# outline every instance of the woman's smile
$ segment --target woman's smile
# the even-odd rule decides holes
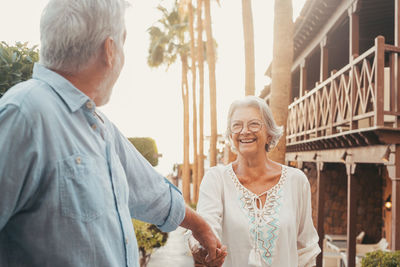
[[[258,139],[254,137],[255,138],[243,138],[239,139],[239,142],[243,144],[243,143],[246,144],[252,143],[256,141]]]

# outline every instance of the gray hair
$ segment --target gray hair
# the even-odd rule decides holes
[[[266,132],[271,138],[270,142],[266,148],[267,152],[268,151],[275,147],[283,133],[283,127],[276,124],[271,111],[269,107],[265,101],[258,97],[254,96],[247,96],[243,98],[235,101],[230,105],[228,114],[227,123],[226,138],[230,141],[232,149],[235,153],[236,148],[233,145],[233,143],[230,138],[231,131],[230,128],[232,116],[236,109],[243,107],[251,107],[259,109],[261,116],[262,114],[263,122],[266,127]]]
[[[122,48],[121,40],[125,30],[125,11],[129,4],[124,0],[50,0],[43,12],[41,17],[40,26],[41,39],[40,62],[48,68],[73,73],[77,72],[85,68],[88,64],[97,54],[101,46],[108,36],[112,38]]]

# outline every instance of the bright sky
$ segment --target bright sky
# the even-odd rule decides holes
[[[183,146],[183,125],[182,102],[180,84],[180,64],[175,64],[166,72],[164,67],[157,69],[151,69],[146,63],[149,41],[149,36],[146,30],[160,18],[160,13],[156,8],[159,3],[168,6],[174,0],[129,0],[132,4],[126,15],[127,39],[125,45],[125,65],[120,77],[115,86],[110,102],[101,109],[117,126],[127,137],[152,137],[156,141],[159,152],[163,154],[157,167],[158,171],[164,175],[171,173],[173,163],[182,162]],[[241,0],[220,0],[221,6],[217,5],[213,0],[211,5],[214,37],[218,44],[217,53],[218,57],[216,68],[218,133],[223,134],[226,124],[226,115],[230,104],[233,100],[244,96],[244,49],[241,10]],[[23,42],[28,41],[30,45],[39,44],[39,24],[41,12],[48,0],[8,0],[2,3],[2,14],[0,18],[0,40],[13,45],[17,40]],[[267,81],[264,73],[272,58],[273,18],[273,0],[252,0],[255,42],[256,74],[256,95],[262,90]],[[209,107],[208,87],[206,83],[205,90],[205,134],[209,135]],[[298,15],[305,0],[293,0],[294,18]],[[204,151],[208,152],[208,147],[204,146]]]

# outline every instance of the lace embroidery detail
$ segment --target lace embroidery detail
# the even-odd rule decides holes
[[[253,244],[258,244],[255,249],[259,251],[263,260],[270,265],[272,264],[272,258],[274,254],[275,243],[278,236],[279,228],[279,219],[280,209],[282,205],[283,191],[283,186],[286,180],[287,172],[287,167],[282,165],[282,173],[280,179],[277,184],[267,191],[266,201],[262,209],[257,212],[255,203],[257,195],[250,191],[241,184],[233,170],[232,165],[228,169],[233,182],[239,194],[238,201],[239,199],[240,207],[243,209],[249,220],[250,228],[250,235],[252,238]]]

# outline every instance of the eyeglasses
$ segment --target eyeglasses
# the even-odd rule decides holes
[[[250,120],[252,121],[247,122],[247,129],[252,132],[255,133],[261,130],[262,126],[263,123],[259,120]],[[240,133],[243,129],[244,126],[244,122],[242,121],[235,121],[231,124],[230,129],[231,133],[236,134]]]

